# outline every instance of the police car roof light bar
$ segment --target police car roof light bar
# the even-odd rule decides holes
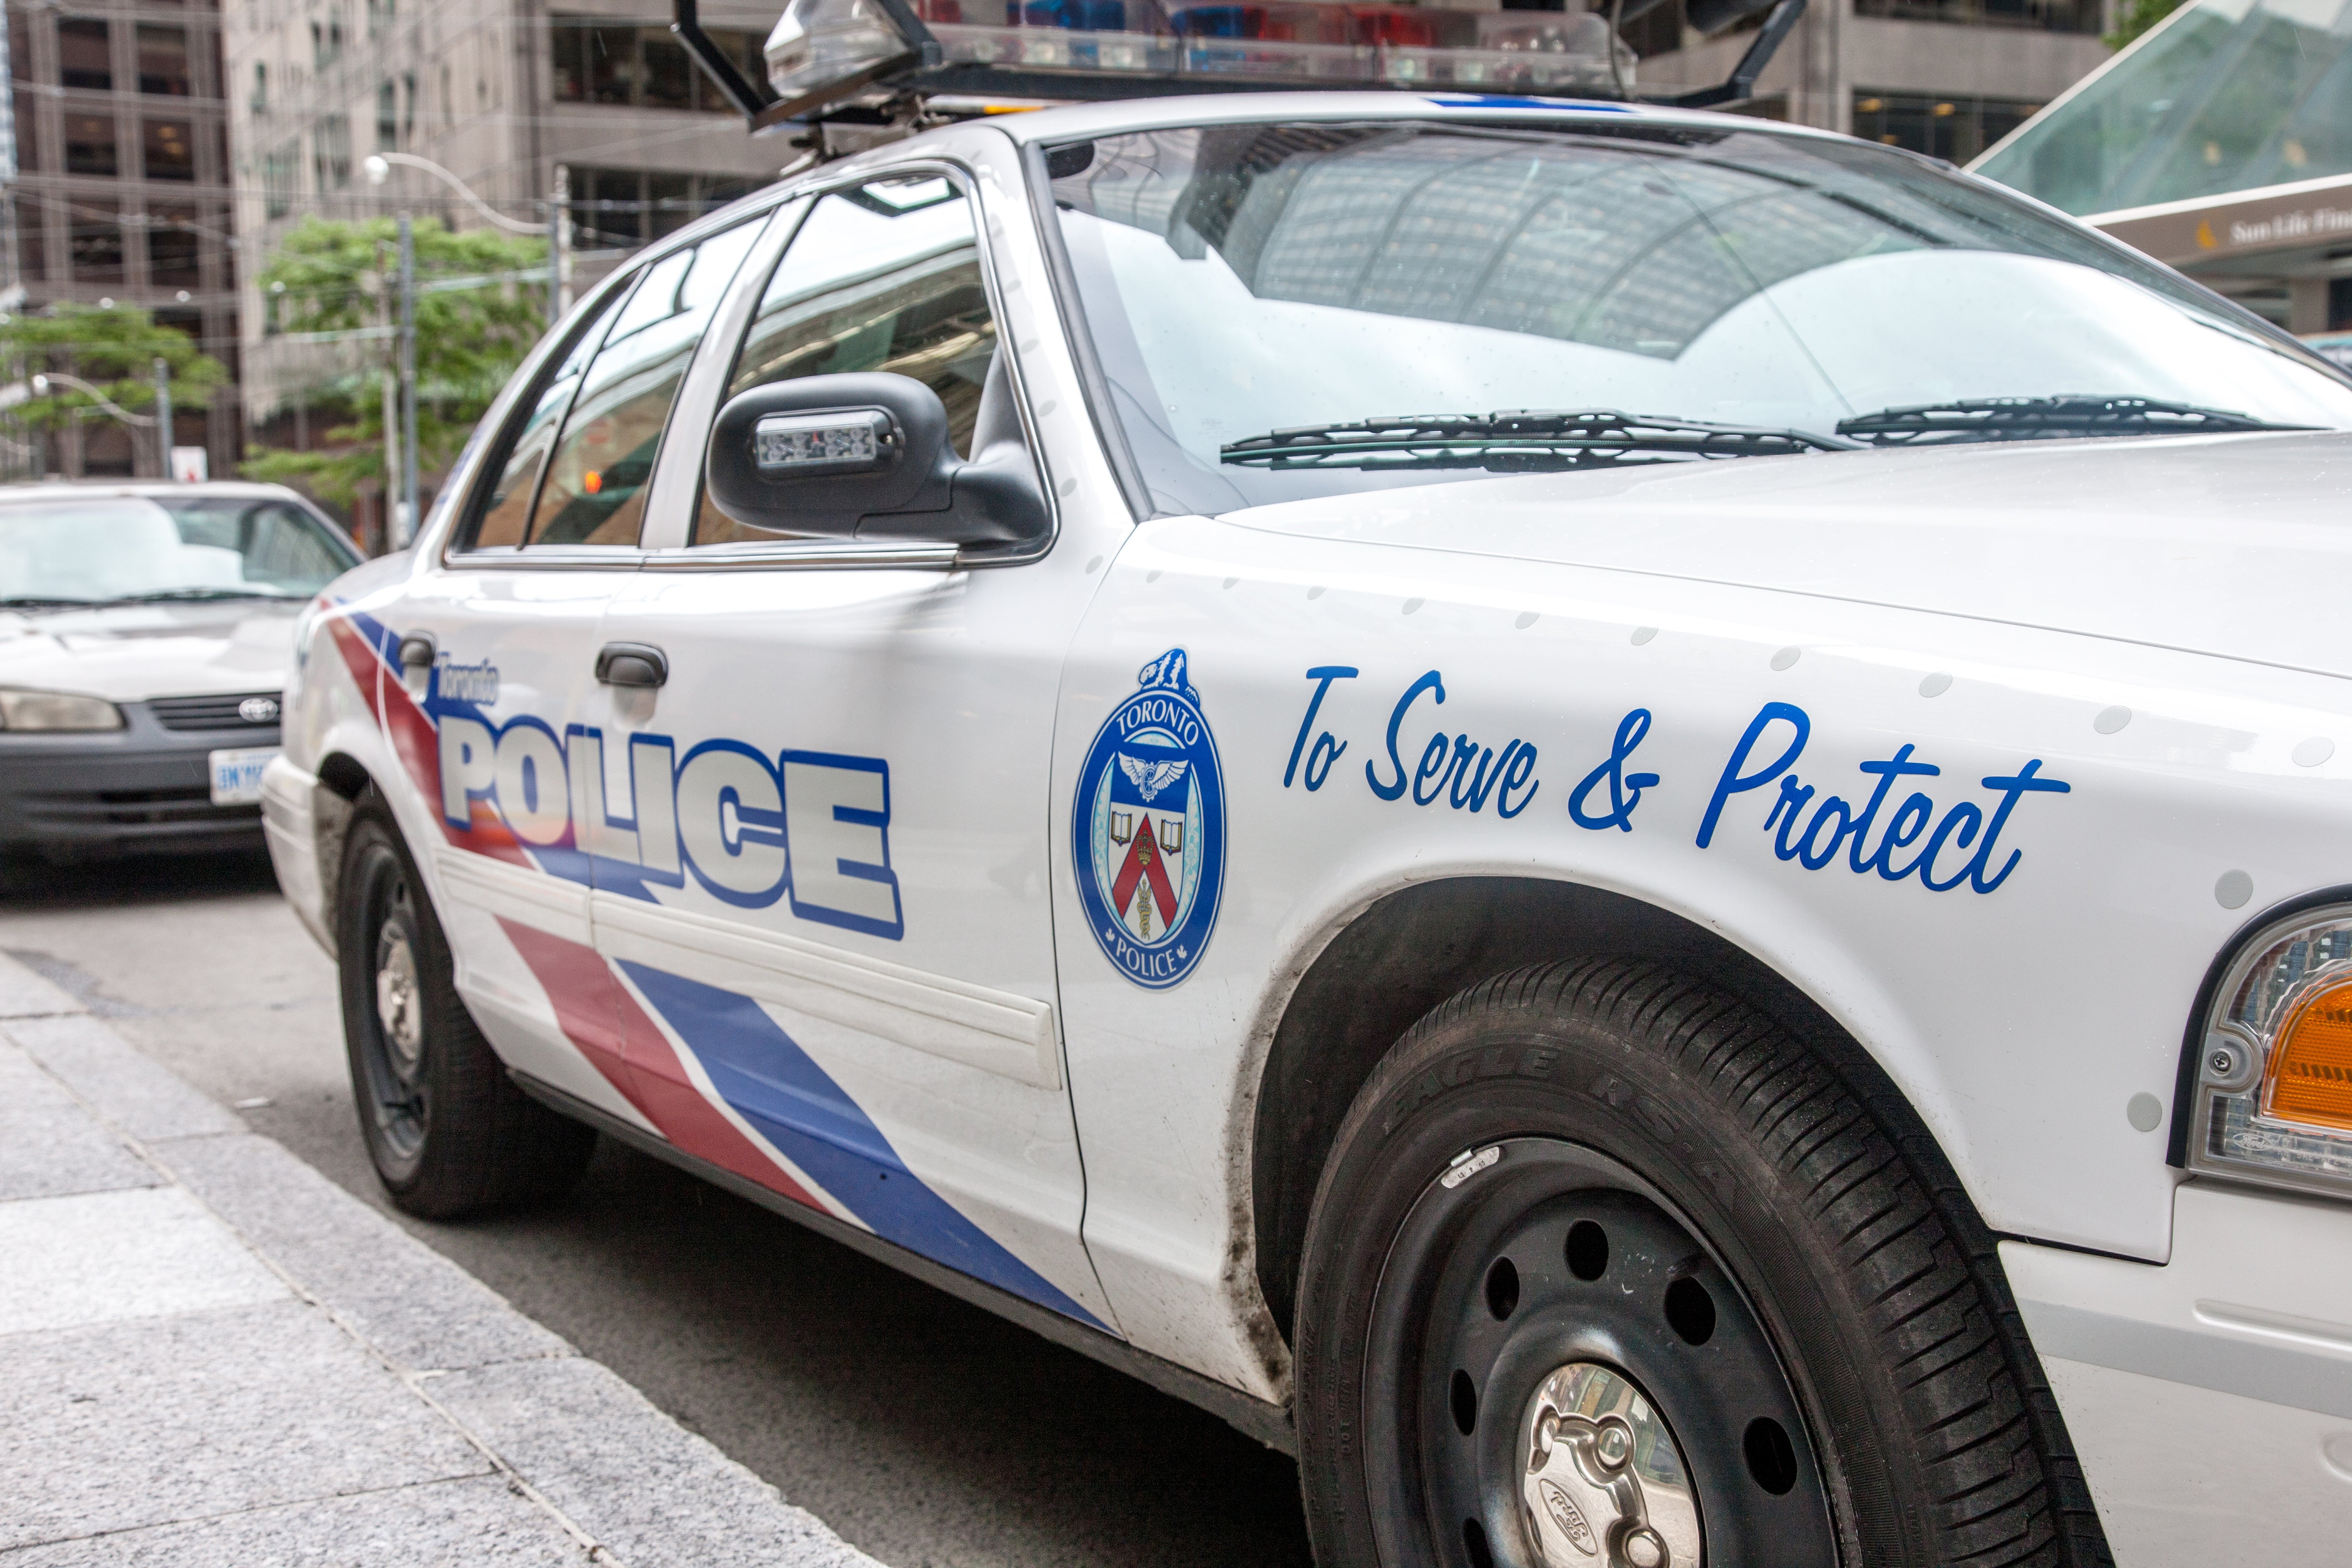
[[[1341,86],[1337,82],[1303,80],[1292,76],[1123,69],[1043,68],[951,58],[926,20],[908,0],[868,0],[907,47],[884,56],[843,62],[843,74],[816,81],[803,76],[803,90],[786,96],[761,92],[755,102],[740,89],[751,87],[695,23],[695,0],[676,0],[675,31],[691,46],[717,81],[744,108],[755,134],[821,117],[826,110],[878,90],[906,97],[964,96],[1033,100],[1107,100]],[[1630,99],[1672,107],[1700,108],[1742,101],[1753,96],[1759,77],[1804,12],[1808,0],[1772,0],[1756,37],[1725,82],[1677,95],[1630,93]],[[1346,89],[1465,90],[1460,83],[1376,79],[1348,80]],[[1716,0],[1703,11],[1718,27],[1765,8],[1758,0]],[[1588,81],[1559,92],[1561,96],[1604,100],[1616,96],[1608,87]]]

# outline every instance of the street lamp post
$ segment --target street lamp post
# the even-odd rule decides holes
[[[173,479],[172,456],[173,438],[173,416],[170,386],[168,360],[157,355],[152,362],[157,404],[156,418],[161,474],[167,479]]]
[[[387,480],[399,486],[394,527],[400,536],[392,542],[395,548],[405,545],[419,522],[420,462],[417,443],[415,310],[416,284],[413,227],[410,215],[403,212],[398,217],[400,251],[397,374],[400,384],[398,421],[402,430],[395,482],[389,464]],[[457,174],[436,162],[411,153],[390,152],[371,155],[362,163],[372,185],[383,186],[394,165],[416,168],[434,175],[460,195],[487,220],[509,232],[530,235],[546,234],[551,237],[551,324],[571,307],[571,257],[567,166],[556,165],[549,220],[544,224],[530,224],[499,213]]]

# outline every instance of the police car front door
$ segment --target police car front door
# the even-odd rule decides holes
[[[1061,1060],[1049,899],[1046,794],[1059,665],[1092,579],[1065,556],[973,571],[884,547],[845,563],[841,545],[743,529],[704,503],[677,549],[657,554],[610,607],[604,637],[661,650],[668,679],[630,729],[633,757],[659,756],[634,786],[635,868],[599,879],[596,941],[629,990],[646,1100],[667,1137],[702,1158],[925,1257],[1084,1323],[1114,1326],[1079,1237],[1084,1185]],[[752,384],[808,374],[884,370],[921,378],[940,392],[960,451],[991,430],[1021,438],[967,192],[955,177],[926,172],[817,195],[772,270],[755,267],[709,354],[709,405]]]

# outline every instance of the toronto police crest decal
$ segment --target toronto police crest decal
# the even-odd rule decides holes
[[[1198,962],[1212,932],[1219,906],[1224,852],[1224,800],[1219,759],[1198,698],[1187,677],[1187,654],[1171,649],[1139,672],[1139,689],[1115,708],[1097,735],[1080,771],[1074,818],[1076,879],[1090,929],[1108,958],[1134,983],[1154,990],[1177,984]]]

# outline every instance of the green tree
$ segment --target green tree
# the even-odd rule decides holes
[[[2181,0],[2125,0],[2117,14],[2116,29],[2103,37],[2102,41],[2112,50],[2119,51],[2160,23],[2179,7]]]
[[[312,218],[296,228],[257,277],[278,333],[330,333],[362,348],[357,368],[310,390],[313,395],[350,410],[350,419],[324,432],[331,449],[304,452],[252,448],[239,470],[250,478],[284,482],[305,479],[319,494],[347,503],[362,489],[386,483],[381,385],[395,362],[396,340],[385,330],[397,322],[398,227],[392,219],[350,221]],[[545,325],[545,286],[516,275],[545,261],[546,242],[486,231],[451,232],[434,218],[415,221],[419,466],[428,472],[446,464]]]
[[[207,407],[210,390],[227,383],[226,368],[180,329],[156,324],[147,311],[121,305],[98,307],[58,302],[36,314],[0,314],[0,355],[8,380],[20,384],[42,371],[67,372],[100,387],[110,401],[133,412],[152,410],[156,400],[152,363],[160,357],[168,363],[174,409]],[[8,411],[16,420],[44,432],[69,422],[77,410],[98,409],[98,402],[85,394],[54,383],[49,395],[26,398]]]

